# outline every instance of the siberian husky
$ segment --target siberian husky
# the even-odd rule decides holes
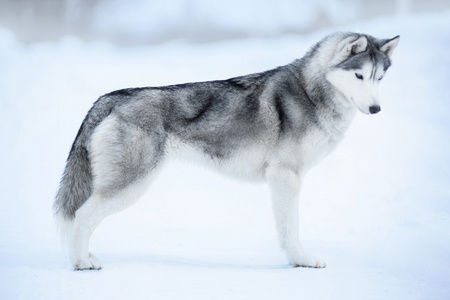
[[[391,63],[391,56],[399,41],[399,36],[389,39],[378,39],[369,35],[354,33],[337,33],[326,37],[311,48],[304,57],[284,66],[264,72],[220,81],[201,82],[159,87],[132,88],[115,91],[100,97],[92,107],[83,121],[70,151],[54,204],[55,214],[68,240],[71,262],[75,270],[102,269],[98,259],[89,252],[89,240],[94,230],[106,216],[118,212],[136,202],[168,158],[188,152],[201,157],[203,162],[217,170],[243,178],[264,181],[270,186],[275,221],[280,242],[292,267],[326,267],[324,262],[304,252],[299,241],[298,222],[298,201],[301,182],[308,170],[334,148],[343,137],[357,110],[365,114],[377,114],[380,110],[378,86]]]

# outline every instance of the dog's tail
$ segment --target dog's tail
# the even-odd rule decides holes
[[[95,103],[86,116],[80,128],[70,151],[55,199],[53,207],[57,226],[60,232],[63,243],[71,233],[76,211],[81,207],[92,194],[93,184],[93,179],[90,158],[89,160],[88,146],[90,139],[94,130],[111,112],[114,105],[114,97],[110,97],[106,94]]]

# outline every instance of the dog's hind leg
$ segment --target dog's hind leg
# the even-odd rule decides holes
[[[70,253],[71,261],[75,270],[96,270],[101,269],[101,265],[97,258],[89,252],[89,241],[93,232],[102,221],[109,215],[119,212],[135,203],[145,190],[149,180],[146,178],[141,182],[131,185],[124,190],[111,196],[103,195],[100,193],[93,194],[76,213],[74,221],[72,237],[70,247]],[[152,177],[153,173],[147,176]]]
[[[72,237],[70,243],[70,257],[75,270],[96,269],[102,268],[99,262],[89,251],[89,241],[93,232],[103,219],[128,207],[137,201],[145,191],[151,181],[156,175],[164,155],[165,135],[157,126],[151,127],[154,131],[146,131],[132,123],[128,123],[113,115],[103,121],[94,132],[88,150],[93,176],[93,192],[90,198],[76,211],[73,226]]]
[[[298,211],[299,195],[301,180],[301,176],[291,168],[278,167],[267,170],[267,179],[271,192],[272,202],[275,221],[278,235],[281,246],[285,251],[290,263],[295,267],[310,267],[317,268],[326,267],[325,263],[312,256],[305,253],[299,241],[299,228]]]
[[[82,207],[77,210],[74,221],[72,236],[70,243],[70,255],[72,264],[75,270],[90,270],[101,269],[101,265],[97,258],[88,251],[90,237],[95,229],[107,215],[105,209],[101,209],[102,203],[106,203],[109,199],[103,199],[99,196],[91,196]]]

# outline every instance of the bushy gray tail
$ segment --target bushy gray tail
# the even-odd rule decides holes
[[[55,216],[59,222],[65,221],[70,223],[74,219],[76,211],[81,207],[92,194],[93,182],[91,164],[89,159],[88,146],[91,137],[94,130],[111,112],[118,98],[104,95],[95,103],[86,116],[80,128],[73,144],[67,160],[64,172],[55,198],[54,209]]]
[[[85,136],[85,124],[87,116],[80,129],[71,149],[55,199],[54,206],[53,204],[57,228],[59,232],[63,247],[69,242],[69,238],[72,234],[73,225],[76,211],[82,206],[91,195],[93,182],[91,168],[88,153],[83,136]]]
[[[110,94],[101,97],[94,104],[83,121],[70,151],[57,193],[53,207],[56,221],[61,237],[61,241],[63,246],[69,242],[69,238],[73,233],[73,226],[76,212],[87,200],[91,196],[93,188],[93,180],[91,164],[89,157],[88,148],[89,142],[95,129],[111,112],[119,97]]]
[[[87,147],[87,138],[90,133],[88,129],[89,119],[89,112],[80,128],[70,151],[53,206],[58,229],[60,233],[62,243],[65,244],[71,234],[76,211],[81,207],[92,194],[92,187],[93,183],[91,167]]]
[[[88,152],[85,146],[81,145],[80,144],[79,138],[84,127],[82,126],[78,135],[72,147],[71,151],[67,160],[65,168],[54,203],[54,210],[55,214],[58,218],[62,218],[66,220],[71,220],[75,217],[75,213],[91,195],[92,191],[92,175]]]

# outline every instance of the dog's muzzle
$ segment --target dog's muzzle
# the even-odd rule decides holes
[[[369,112],[372,114],[378,114],[376,113],[380,112],[381,109],[379,105],[374,105],[369,107]]]

